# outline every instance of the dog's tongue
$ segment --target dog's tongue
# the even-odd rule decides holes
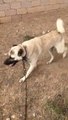
[[[14,63],[12,63],[12,67],[15,66],[18,61],[14,61]]]

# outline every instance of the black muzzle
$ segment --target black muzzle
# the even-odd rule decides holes
[[[6,65],[10,65],[14,66],[18,61],[13,59],[13,58],[10,57],[8,58],[4,61],[5,66]]]

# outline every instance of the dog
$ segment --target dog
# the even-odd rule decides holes
[[[58,54],[62,54],[63,58],[65,58],[67,53],[67,47],[65,46],[65,42],[64,35],[65,31],[64,24],[62,19],[58,18],[56,22],[56,29],[51,31],[48,33],[44,35],[37,37],[34,38],[29,40],[30,41],[26,41],[21,44],[16,45],[11,48],[8,53],[9,59],[6,61],[8,61],[8,64],[14,64],[19,61],[23,59],[27,59],[28,62],[30,66],[24,77],[19,80],[19,82],[25,81],[37,65],[38,58],[39,60],[41,55],[43,52],[45,55],[45,51],[49,52],[51,58],[50,59],[47,63],[48,64],[52,63],[52,62],[54,59],[54,55],[52,53],[51,48],[53,48],[53,46],[56,50]],[[7,62],[5,62],[6,63],[7,65]]]

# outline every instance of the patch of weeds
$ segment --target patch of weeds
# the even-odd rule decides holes
[[[62,95],[58,94],[60,95],[55,96],[54,100],[53,101],[49,100],[51,101],[47,101],[49,102],[47,103],[49,107],[53,109],[57,114],[60,114],[65,115],[66,114],[68,109],[68,105],[65,104],[65,100]]]
[[[3,110],[0,106],[0,120],[3,120]]]
[[[49,115],[47,116],[51,116],[48,118],[51,118],[48,120],[52,120],[51,119],[54,120],[68,120],[68,104],[67,103],[64,95],[59,94],[55,96],[53,100],[49,99],[48,99],[46,104],[44,106],[44,118],[46,113]]]
[[[25,35],[23,39],[23,41],[26,41],[31,39],[35,37],[34,36],[26,35]]]

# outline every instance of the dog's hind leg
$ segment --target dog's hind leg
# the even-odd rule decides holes
[[[55,45],[55,47],[57,51],[58,54],[62,54],[63,58],[65,58],[67,54],[68,49],[65,45],[64,37],[60,42]]]
[[[68,48],[66,46],[65,49],[63,53],[63,58],[65,58],[66,57]]]
[[[51,57],[49,61],[47,61],[47,64],[53,63],[52,62],[54,59],[54,57],[50,49],[49,52],[49,53]]]

